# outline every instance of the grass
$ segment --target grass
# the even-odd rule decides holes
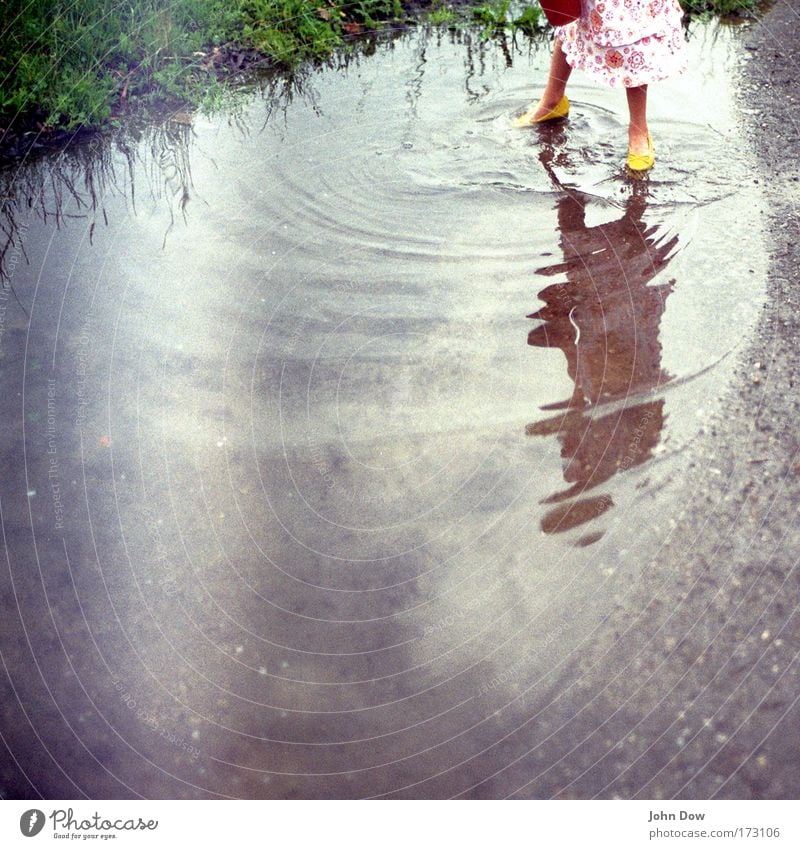
[[[3,17],[0,26],[0,132],[100,126],[121,112],[126,103],[171,98],[197,104],[219,101],[228,77],[253,60],[290,67],[303,60],[323,58],[351,38],[402,16],[401,0],[3,0]],[[534,36],[548,26],[538,4],[507,0],[485,0],[464,10],[464,0],[452,4],[445,0],[432,0],[425,18],[432,24],[452,26],[462,22],[482,25],[484,37],[508,28]],[[759,0],[680,0],[693,15],[751,15],[759,6]]]
[[[134,97],[158,90],[169,96],[181,94],[204,77],[213,78],[199,54],[206,44],[235,36],[238,21],[229,5],[219,0],[173,0],[167,3],[144,0],[131,4],[106,0],[56,0],[50,3],[33,0],[4,0],[4,22],[0,34],[0,115],[6,118],[37,111],[47,126],[65,122],[68,126],[103,123],[110,115],[115,96]]]
[[[134,99],[179,98],[196,103],[214,95],[232,64],[227,61],[231,51],[288,66],[306,59],[327,55],[349,37],[401,14],[401,0],[153,0],[3,0],[3,18],[0,28],[0,129],[34,116],[41,126],[70,128],[103,124],[120,104]]]
[[[425,17],[426,21],[435,26],[450,26],[460,21],[460,15],[444,0],[432,0],[430,9]]]
[[[686,12],[697,17],[729,17],[734,16],[745,17],[754,15],[763,4],[762,0],[680,0],[681,4]]]
[[[529,35],[533,35],[546,29],[548,25],[547,20],[539,4],[527,5],[520,8],[518,3],[515,7],[510,0],[491,0],[491,2],[480,5],[473,9],[473,18],[483,25],[486,34],[509,27],[514,31],[520,30]]]

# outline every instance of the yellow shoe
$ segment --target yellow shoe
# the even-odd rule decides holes
[[[534,118],[535,110],[530,111],[523,114],[516,118],[513,123],[513,127],[526,127],[537,123],[541,123],[566,118],[569,112],[570,102],[565,94],[556,106],[544,115],[538,118]]]
[[[628,168],[632,171],[637,172],[644,172],[650,170],[654,166],[655,160],[655,151],[652,137],[648,132],[648,145],[649,149],[647,154],[635,154],[628,150],[627,161]]]

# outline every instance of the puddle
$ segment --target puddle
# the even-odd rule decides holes
[[[724,28],[695,29],[691,54],[704,70],[651,88],[651,119],[659,159],[650,181],[632,182],[624,176],[624,96],[574,80],[570,121],[525,132],[509,126],[547,72],[548,49],[517,50],[511,68],[498,45],[420,30],[339,71],[313,73],[277,108],[256,95],[239,116],[159,129],[5,172],[6,287],[0,309],[4,438],[0,505],[10,568],[2,593],[22,616],[1,626],[14,686],[36,729],[18,733],[18,757],[39,764],[52,747],[62,769],[39,772],[42,792],[60,796],[231,796],[508,795],[518,787],[499,773],[538,745],[536,722],[557,697],[566,718],[585,704],[568,667],[650,559],[637,541],[681,508],[659,498],[664,483],[680,473],[684,448],[702,432],[766,296],[760,193],[737,131],[727,73],[732,37]],[[40,675],[20,681],[33,656]],[[530,794],[543,792],[529,769]]]

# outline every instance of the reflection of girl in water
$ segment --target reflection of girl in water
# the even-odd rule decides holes
[[[678,237],[658,239],[655,228],[644,224],[645,198],[638,193],[631,197],[621,219],[590,228],[585,225],[586,197],[573,193],[558,200],[558,224],[564,261],[538,270],[544,276],[566,274],[567,281],[546,286],[538,295],[545,305],[529,317],[542,321],[528,336],[529,345],[560,348],[566,356],[568,374],[575,384],[571,399],[545,408],[566,410],[563,415],[528,426],[528,434],[557,434],[565,461],[564,478],[572,486],[549,497],[545,503],[559,504],[542,522],[544,532],[563,531],[581,524],[607,510],[613,504],[609,495],[594,495],[573,500],[616,475],[640,464],[652,456],[664,422],[662,399],[630,405],[629,398],[653,391],[670,379],[661,367],[661,348],[658,337],[660,322],[673,281],[650,286],[650,281],[667,266]],[[612,412],[602,412],[605,405],[613,405]]]
[[[556,28],[556,38],[548,80],[543,94],[534,108],[517,119],[516,126],[525,126],[566,117],[569,111],[569,102],[565,94],[566,86],[573,68],[578,68],[603,84],[625,87],[629,112],[628,147],[628,167],[635,172],[647,171],[654,165],[655,155],[646,115],[648,84],[665,78],[684,69],[686,62],[685,42],[681,22],[683,14],[678,0],[581,0],[581,18],[565,26]]]

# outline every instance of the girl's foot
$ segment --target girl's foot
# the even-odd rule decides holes
[[[567,117],[570,105],[566,95],[562,95],[559,99],[554,101],[550,99],[547,100],[543,97],[535,107],[531,110],[518,117],[514,122],[514,126],[521,127]]]
[[[627,164],[630,171],[637,173],[649,171],[655,165],[655,154],[652,136],[648,133],[646,137],[646,142],[644,150],[629,147],[627,159]]]
[[[650,151],[650,133],[646,127],[637,126],[629,126],[629,143],[628,148],[630,153],[636,155],[647,155]]]

